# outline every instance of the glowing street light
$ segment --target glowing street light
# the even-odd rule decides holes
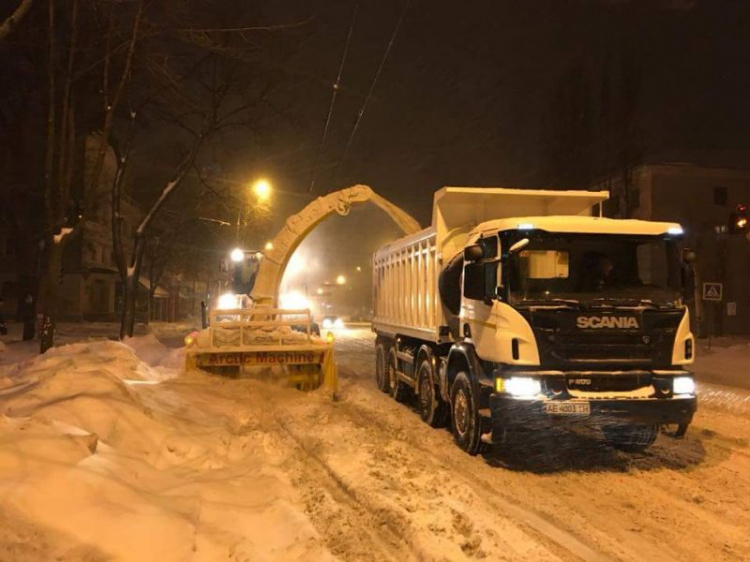
[[[324,291],[323,290],[322,288],[318,288],[316,292],[318,295],[322,295]]]
[[[271,194],[271,184],[267,180],[263,179],[259,179],[253,184],[252,189],[257,198],[261,201],[265,201],[269,199]]]
[[[356,269],[357,272],[362,272],[362,270],[361,266],[357,266]]]
[[[271,241],[267,241],[264,247],[265,251],[269,251],[273,250],[273,244]]]
[[[336,279],[337,286],[338,285],[342,285],[346,284],[347,279],[346,278],[344,275],[338,275]]]

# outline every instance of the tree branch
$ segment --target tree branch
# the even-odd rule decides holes
[[[22,0],[21,2],[12,15],[5,20],[0,26],[0,41],[5,40],[15,27],[17,26],[27,13],[31,7],[33,0]]]

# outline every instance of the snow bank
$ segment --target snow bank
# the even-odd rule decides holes
[[[750,360],[750,343],[743,343],[723,348],[715,348],[709,352],[704,349],[697,355],[694,369],[699,380],[711,383],[750,389],[750,374],[747,367]]]
[[[198,373],[178,378],[165,377],[165,372],[175,372],[180,350],[170,351],[148,337],[128,341],[128,345],[107,340],[58,347],[33,360],[0,373],[0,521],[3,525],[0,537],[15,541],[8,551],[0,544],[0,559],[26,560],[45,559],[108,559],[148,561],[195,560],[327,560],[332,559],[306,516],[297,492],[282,469],[287,452],[269,437],[256,410],[240,406],[228,408],[243,387]],[[145,364],[137,354],[159,364]]]

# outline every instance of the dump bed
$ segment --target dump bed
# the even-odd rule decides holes
[[[373,328],[380,333],[410,336],[429,341],[451,341],[446,329],[449,312],[445,309],[440,298],[438,283],[441,270],[463,250],[470,232],[477,225],[495,219],[534,215],[539,216],[587,216],[592,214],[592,208],[608,198],[608,192],[539,190],[496,188],[445,187],[434,194],[432,226],[424,230],[386,245],[375,254],[373,262],[374,307]]]

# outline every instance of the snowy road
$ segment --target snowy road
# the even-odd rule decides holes
[[[402,517],[401,534],[418,544],[449,543],[439,548],[450,559],[460,556],[517,559],[732,560],[750,559],[750,499],[750,402],[746,392],[705,385],[699,414],[686,439],[678,442],[662,435],[649,453],[637,455],[622,454],[604,446],[597,437],[560,432],[539,446],[538,456],[526,470],[503,468],[493,456],[470,458],[454,446],[448,430],[433,430],[422,424],[416,413],[376,390],[372,375],[374,361],[371,335],[362,330],[343,336],[339,342],[344,401],[338,409],[343,423],[332,424],[338,434],[346,422],[359,429],[360,468],[340,468],[363,492],[388,503]],[[346,437],[326,434],[318,438],[330,447]]]
[[[96,342],[64,347],[30,363],[0,369],[0,453],[0,560],[207,560],[374,560],[748,560],[750,555],[750,396],[743,390],[703,384],[700,411],[685,440],[675,441],[663,435],[647,454],[629,455],[605,447],[595,435],[559,433],[534,446],[537,454],[528,465],[511,467],[498,455],[469,457],[455,446],[448,430],[429,429],[407,405],[396,403],[374,386],[373,335],[366,329],[341,331],[336,341],[341,379],[340,401],[334,402],[323,392],[306,393],[252,380],[233,380],[180,371],[181,350],[166,350],[152,338],[132,343],[141,359],[117,342]]]

